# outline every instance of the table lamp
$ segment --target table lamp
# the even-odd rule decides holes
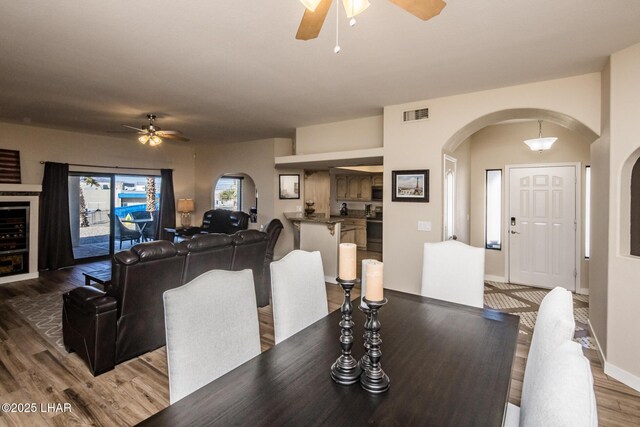
[[[193,199],[179,199],[177,209],[181,216],[181,225],[184,229],[191,225],[191,214],[195,209],[195,207]]]

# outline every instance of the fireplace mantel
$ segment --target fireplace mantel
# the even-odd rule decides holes
[[[18,193],[22,194],[27,193],[39,193],[43,190],[41,185],[25,184],[0,184],[0,194],[11,193]]]

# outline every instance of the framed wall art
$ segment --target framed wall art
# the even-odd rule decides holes
[[[392,201],[399,202],[429,202],[429,170],[406,170],[402,171],[392,171]]]
[[[279,199],[300,199],[300,174],[279,174]]]

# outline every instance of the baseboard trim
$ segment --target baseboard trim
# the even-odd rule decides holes
[[[325,282],[333,284],[337,284],[336,278],[325,275]]]
[[[7,276],[0,278],[0,284],[10,283],[19,281],[35,279],[39,277],[39,272],[30,272],[32,273],[16,274],[18,275]]]
[[[640,377],[632,374],[627,371],[616,366],[610,363],[605,361],[604,366],[604,373],[632,388],[637,391],[640,391]]]
[[[589,330],[590,335],[592,336],[595,342],[597,351],[597,354],[600,361],[603,366],[604,367],[606,360],[603,353],[602,348],[591,324],[590,320],[589,318],[587,323]]]
[[[502,276],[489,275],[485,275],[485,281],[491,281],[503,283],[507,283],[507,280]]]
[[[588,322],[589,331],[595,342],[598,356],[604,368],[604,373],[637,391],[640,391],[640,377],[633,374],[608,362],[607,362],[596,334],[594,332],[590,320]]]

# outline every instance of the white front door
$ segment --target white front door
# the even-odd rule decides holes
[[[555,166],[553,167],[526,167],[510,169],[509,212],[509,282],[551,288],[558,285],[574,292],[576,276],[576,166]]]

